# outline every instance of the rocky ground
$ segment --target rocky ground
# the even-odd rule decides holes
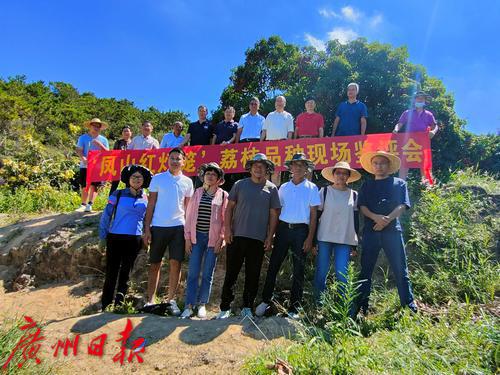
[[[175,318],[144,314],[127,315],[98,312],[100,295],[103,278],[104,255],[97,247],[97,224],[100,214],[79,214],[73,213],[41,216],[15,222],[1,218],[5,223],[0,229],[0,320],[5,324],[11,319],[27,315],[44,325],[43,332],[45,339],[41,351],[42,360],[49,363],[57,373],[130,373],[207,374],[218,373],[225,374],[238,373],[245,358],[264,349],[272,343],[285,342],[296,330],[295,324],[284,318],[273,317],[252,321],[234,317],[225,321],[207,320],[182,320]],[[142,337],[147,341],[143,364],[126,363],[123,367],[113,361],[113,357],[119,350],[118,335],[125,327],[128,317],[134,326],[131,339]],[[140,305],[146,277],[147,254],[140,254],[133,274],[131,291],[136,304]],[[60,339],[73,338],[76,334],[80,335],[77,358],[72,356],[54,358],[52,346]],[[87,355],[87,346],[91,340],[102,334],[108,335],[103,358]],[[219,296],[224,272],[222,258],[215,274],[213,296]],[[209,319],[216,313],[216,297],[212,297],[214,304],[209,307]]]

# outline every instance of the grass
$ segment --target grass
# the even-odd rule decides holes
[[[356,284],[350,280],[345,298],[339,297],[338,285],[331,280],[320,310],[307,306],[302,329],[291,345],[274,347],[246,360],[243,371],[252,374],[271,374],[270,365],[278,358],[284,359],[292,366],[295,374],[500,374],[500,318],[493,311],[498,310],[500,289],[500,267],[498,262],[497,245],[500,232],[497,203],[493,195],[500,191],[500,182],[492,176],[470,169],[451,174],[449,183],[428,189],[409,181],[414,207],[405,218],[410,275],[415,295],[421,306],[419,314],[413,314],[407,309],[401,309],[398,296],[388,272],[383,270],[374,281],[369,314],[354,321],[348,315],[347,304],[355,298]],[[349,281],[352,277],[356,264],[350,272]]]
[[[253,374],[272,374],[267,366],[277,358],[281,358],[288,362],[297,374],[349,374],[353,373],[368,374],[496,374],[500,368],[500,342],[499,319],[489,315],[476,306],[453,306],[441,315],[435,316],[420,313],[415,315],[406,310],[394,310],[390,296],[389,303],[378,304],[375,312],[366,319],[359,321],[360,332],[368,333],[368,336],[354,334],[350,331],[338,332],[327,340],[319,334],[301,335],[291,346],[276,346],[267,351],[247,360],[244,366],[244,371]]]
[[[51,187],[47,186],[29,190],[23,187],[17,188],[14,192],[4,189],[0,189],[0,212],[16,215],[30,213],[65,212],[70,212],[78,208],[81,202],[79,193],[68,189],[57,190]],[[107,202],[107,195],[109,188],[105,187],[99,194],[93,206],[95,210],[102,210],[105,206]]]
[[[9,318],[4,318],[4,320],[0,322],[0,367],[5,363],[21,337],[22,337],[25,331],[22,331],[18,328],[26,323],[22,320]],[[6,370],[0,370],[1,374],[50,374],[54,373],[55,368],[49,364],[45,358],[41,358],[42,362],[38,364],[33,360],[26,361],[20,369],[17,365],[20,361],[21,355],[19,350],[10,362]],[[43,341],[42,340],[41,345],[47,345],[49,344]]]

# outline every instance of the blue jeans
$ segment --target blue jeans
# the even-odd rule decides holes
[[[326,288],[326,282],[330,267],[331,256],[334,255],[334,267],[336,278],[339,282],[345,284],[348,270],[348,265],[350,257],[351,245],[340,244],[322,241],[318,241],[318,253],[316,259],[316,265],[314,281],[314,293],[315,299],[318,303],[322,293]]]
[[[208,233],[197,232],[196,233],[196,244],[193,244],[189,261],[187,281],[186,300],[184,304],[193,306],[197,304],[204,304],[208,303],[211,291],[213,276],[217,258],[213,247],[208,247]],[[201,270],[202,271],[201,284],[199,282]]]
[[[369,297],[371,289],[371,278],[380,250],[383,248],[392,270],[394,274],[400,300],[401,306],[407,306],[414,300],[408,273],[405,249],[402,232],[394,230],[385,230],[381,231],[365,230],[363,236],[361,262],[361,271],[360,275],[361,285],[359,290],[360,294],[359,307],[366,310],[368,306]]]

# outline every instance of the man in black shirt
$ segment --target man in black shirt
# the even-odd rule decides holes
[[[128,146],[131,143],[132,139],[132,132],[130,126],[127,125],[122,128],[122,137],[115,142],[113,148],[113,150],[127,150]],[[120,181],[118,180],[112,182],[109,194],[111,196],[113,192],[117,189]]]
[[[198,108],[198,120],[190,124],[188,129],[184,143],[186,145],[188,144],[192,146],[197,145],[210,145],[214,130],[211,122],[207,118],[208,111],[206,105],[200,105]]]
[[[212,144],[219,144],[223,145],[228,144],[235,143],[237,129],[238,127],[238,123],[234,121],[235,111],[234,107],[230,106],[225,109],[224,114],[224,120],[220,122],[215,126],[214,130],[214,134],[212,140]]]

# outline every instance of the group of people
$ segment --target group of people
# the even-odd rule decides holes
[[[181,173],[186,156],[181,147],[169,150],[168,170],[153,176],[145,167],[137,165],[126,166],[121,173],[121,180],[127,187],[112,193],[100,221],[99,235],[106,248],[106,275],[102,297],[103,311],[110,303],[120,304],[126,294],[129,274],[141,247],[149,248],[149,272],[145,309],[155,305],[162,262],[168,249],[169,271],[167,293],[167,307],[170,314],[181,318],[206,317],[217,259],[221,252],[226,251],[226,270],[217,318],[224,319],[230,317],[235,284],[244,263],[245,273],[241,315],[245,317],[264,316],[273,303],[276,281],[281,267],[288,254],[292,257],[293,273],[288,316],[299,319],[303,300],[305,262],[310,253],[316,255],[314,285],[315,302],[321,305],[331,262],[341,287],[345,283],[352,247],[359,244],[358,210],[365,216],[362,239],[361,270],[359,296],[352,308],[352,315],[367,311],[373,270],[380,250],[384,249],[395,277],[401,305],[417,312],[408,275],[405,250],[399,217],[410,205],[406,181],[390,176],[399,170],[400,158],[384,151],[368,152],[361,155],[361,166],[375,177],[366,180],[358,193],[349,187],[349,183],[359,180],[362,175],[343,161],[320,171],[330,184],[321,190],[305,177],[315,166],[304,154],[298,153],[285,163],[291,174],[291,180],[277,187],[270,179],[276,165],[263,154],[257,154],[244,166],[251,176],[237,181],[228,193],[221,188],[225,178],[224,170],[214,162],[203,165],[198,173],[203,185],[194,190],[192,180]],[[189,261],[183,312],[179,308],[176,297],[181,273],[181,265],[187,254]],[[269,265],[259,304],[255,307],[264,255],[270,253]]]
[[[164,135],[160,143],[152,136],[153,126],[149,121],[143,122],[141,130],[142,134],[133,137],[130,126],[123,127],[120,139],[115,142],[113,149],[118,150],[132,149],[137,150],[180,147],[187,145],[206,145],[215,144],[222,145],[234,143],[253,142],[299,138],[323,137],[325,133],[323,116],[316,112],[316,104],[314,98],[308,98],[305,102],[305,112],[298,115],[294,122],[293,116],[285,110],[287,99],[283,96],[277,96],[275,100],[275,109],[265,117],[259,113],[260,100],[254,96],[249,103],[249,112],[241,116],[239,122],[235,122],[235,109],[229,105],[224,111],[224,120],[214,125],[207,119],[208,109],[203,105],[198,106],[198,120],[190,124],[185,135],[182,135],[184,126],[179,120],[173,124],[172,131]],[[79,137],[77,144],[77,152],[80,157],[80,183],[82,187],[82,204],[78,211],[91,211],[100,183],[93,183],[86,189],[86,179],[87,155],[90,150],[109,150],[108,140],[99,133],[108,126],[97,117],[85,123],[89,129],[88,133]],[[338,105],[332,127],[332,136],[365,135],[367,128],[368,115],[367,106],[357,98],[360,86],[356,83],[350,83],[347,87],[347,99]],[[403,112],[394,128],[393,132],[423,132],[428,131],[431,138],[437,133],[438,127],[433,114],[424,108],[431,97],[424,92],[419,90],[414,96],[411,108]],[[409,170],[404,166],[400,171],[399,177],[405,180]],[[281,182],[279,173],[275,173],[272,181],[279,186]],[[113,182],[110,194],[116,190],[119,182]]]

